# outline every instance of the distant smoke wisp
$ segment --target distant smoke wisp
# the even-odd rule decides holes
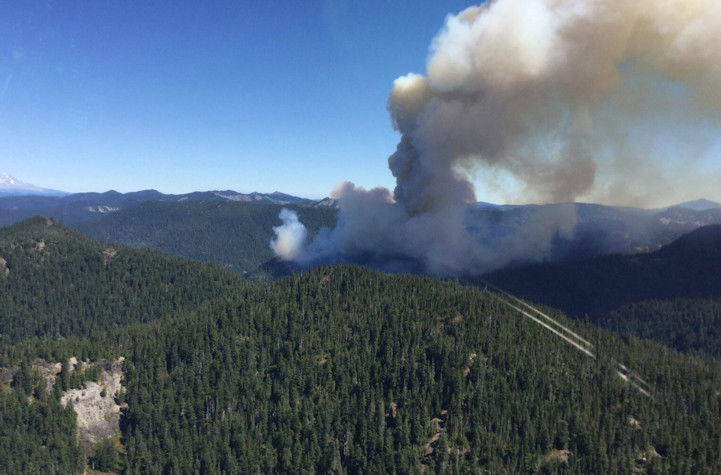
[[[299,220],[297,213],[286,208],[282,208],[279,216],[283,225],[272,228],[275,236],[270,242],[270,247],[279,258],[285,261],[293,261],[299,258],[306,244],[307,236],[307,229]]]
[[[444,274],[486,270],[516,259],[542,259],[548,255],[550,238],[572,230],[576,216],[569,209],[529,227],[525,236],[512,236],[500,243],[471,236],[467,219],[468,205],[475,201],[473,175],[488,187],[505,192],[508,200],[534,202],[600,201],[611,204],[652,205],[693,194],[710,194],[716,189],[720,175],[700,164],[721,130],[721,3],[714,0],[497,0],[450,15],[431,46],[426,75],[408,74],[395,80],[387,103],[394,128],[402,135],[396,150],[389,158],[389,167],[397,182],[393,194],[383,188],[366,191],[345,182],[334,191],[341,205],[336,229],[324,231],[295,256],[306,263],[344,260],[374,263],[417,262],[428,272]]]

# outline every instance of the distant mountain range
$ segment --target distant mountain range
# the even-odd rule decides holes
[[[675,207],[690,209],[696,211],[703,211],[711,209],[721,209],[721,203],[701,198],[696,200],[684,202],[666,207],[654,208],[620,207],[615,207],[615,208],[631,210],[639,210],[649,212],[657,212]],[[510,204],[498,204],[480,201],[474,204],[476,207],[482,209],[503,209],[507,210],[527,207],[550,206],[548,205],[544,205],[526,204],[522,205]],[[575,203],[578,205],[583,205],[594,206],[594,204],[586,203]]]
[[[704,199],[698,199],[698,200],[686,202],[677,205],[675,206],[685,208],[692,209],[698,211],[703,211],[711,209],[717,209],[721,208],[721,204],[720,203]]]
[[[64,209],[62,212],[69,223],[89,217],[80,211],[82,207],[89,213],[102,214],[117,211],[131,205],[146,201],[218,201],[281,204],[291,204],[309,206],[336,207],[338,201],[330,198],[315,200],[295,196],[277,191],[270,193],[241,193],[231,190],[198,191],[182,194],[166,194],[153,189],[122,193],[112,190],[100,193],[95,192],[71,193],[44,188],[24,182],[6,173],[0,173],[0,199],[5,198],[0,204],[0,209],[29,210]],[[8,223],[0,216],[0,225]],[[12,222],[20,221],[23,217]],[[68,208],[74,208],[71,212]]]
[[[706,200],[698,200],[664,208],[650,209],[610,206],[586,203],[569,203],[538,205],[497,205],[486,203],[479,203],[469,209],[466,220],[470,232],[490,248],[502,249],[522,234],[532,234],[538,230],[555,233],[551,240],[550,247],[545,254],[513,263],[519,265],[527,264],[534,260],[575,260],[616,253],[629,254],[655,251],[682,235],[702,226],[721,223],[721,204]],[[566,232],[559,231],[565,227]]]
[[[61,191],[42,188],[35,185],[23,182],[6,173],[0,173],[0,196],[16,196],[31,195],[54,196],[65,196],[67,193]]]
[[[268,245],[281,206],[290,206],[299,211],[317,209],[319,213],[300,213],[312,232],[334,223],[338,202],[332,199],[312,200],[283,193],[241,193],[231,190],[199,191],[183,194],[166,194],[153,189],[127,193],[116,192],[64,194],[26,184],[6,174],[0,176],[0,190],[14,190],[0,196],[0,226],[9,225],[37,215],[48,216],[80,230],[97,239],[141,247],[147,247],[228,267],[236,271],[267,276],[286,273],[287,269],[268,261],[272,258]],[[539,253],[520,251],[510,264],[515,267],[538,262],[576,261],[610,254],[629,254],[653,252],[682,235],[702,226],[721,223],[721,204],[703,199],[665,208],[647,209],[580,203],[537,205],[499,205],[481,202],[469,207],[466,217],[467,227],[473,238],[493,249],[505,249],[518,243],[518,238],[534,240],[539,229],[547,234],[537,239],[546,247]],[[19,190],[29,191],[22,195]]]
[[[155,249],[228,267],[240,272],[251,272],[272,257],[268,245],[281,206],[290,206],[298,210],[324,210],[319,213],[300,213],[304,222],[312,230],[335,223],[337,202],[329,198],[317,201],[280,193],[240,193],[230,190],[193,192],[179,195],[165,194],[155,190],[121,193],[112,190],[104,193],[78,193],[61,196],[0,196],[0,226],[9,225],[37,215],[51,217],[102,240]],[[551,231],[550,247],[541,255],[523,256],[511,264],[516,266],[541,261],[560,261],[575,260],[615,253],[629,254],[654,251],[684,234],[704,225],[721,223],[721,205],[704,199],[667,208],[653,210],[579,203],[539,205],[496,205],[483,202],[469,207],[466,219],[469,232],[479,241],[502,249],[516,236],[531,236],[539,225]],[[278,267],[269,262],[267,268],[259,269],[262,275],[274,275]],[[553,231],[559,226],[559,215],[566,221],[566,232]]]
[[[49,216],[68,224],[86,221],[149,201],[166,202],[240,202],[261,204],[290,205],[309,207],[332,208],[336,206],[335,200],[328,198],[321,200],[314,200],[293,196],[279,192],[267,193],[256,192],[245,194],[230,190],[214,191],[201,191],[182,194],[165,194],[155,190],[146,190],[124,193],[112,190],[102,193],[89,192],[50,196],[37,194],[0,196],[0,226],[12,224],[36,215]]]

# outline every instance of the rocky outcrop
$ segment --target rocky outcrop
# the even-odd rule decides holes
[[[124,390],[121,384],[123,374],[121,369],[124,358],[120,357],[111,363],[111,368],[102,372],[98,381],[86,382],[82,389],[72,389],[64,392],[61,398],[61,404],[65,405],[70,404],[76,413],[78,436],[88,455],[92,454],[95,446],[100,442],[111,439],[119,428],[120,414],[122,407],[116,403],[115,396]]]
[[[50,363],[42,360],[38,360],[33,364],[33,368],[36,369],[45,382],[46,386],[46,392],[50,393],[53,389],[57,376],[62,370],[62,363]]]

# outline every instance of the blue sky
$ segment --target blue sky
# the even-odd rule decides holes
[[[445,15],[470,6],[470,1],[388,1],[380,0],[258,1],[230,2],[1,1],[0,20],[0,170],[37,185],[70,191],[129,191],[152,188],[174,193],[211,189],[234,189],[241,192],[278,190],[308,197],[325,197],[336,183],[347,179],[363,186],[394,186],[386,161],[398,140],[384,107],[393,80],[404,73],[424,71],[429,42],[442,26]]]

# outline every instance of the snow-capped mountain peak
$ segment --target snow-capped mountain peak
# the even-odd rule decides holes
[[[7,173],[3,172],[0,175],[0,195],[21,195],[25,194],[32,195],[46,195],[55,196],[64,195],[64,192],[42,188],[32,184],[26,183],[18,179]]]
[[[0,185],[6,185],[13,186],[21,184],[21,182],[12,176],[6,173],[0,173]]]

